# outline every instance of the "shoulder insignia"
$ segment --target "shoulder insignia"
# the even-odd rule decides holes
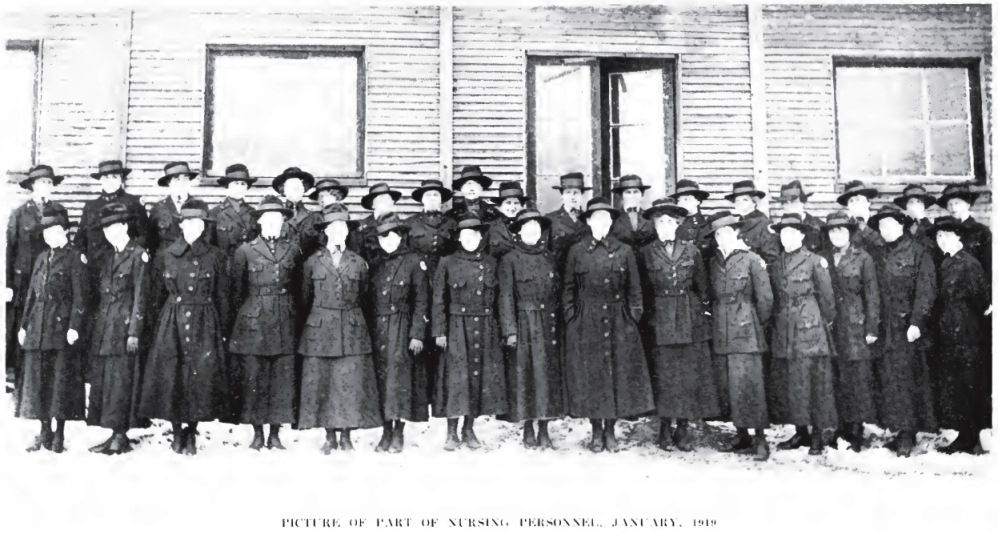
[[[823,268],[827,269],[828,267],[828,263],[826,259],[822,257],[819,257],[819,262]]]
[[[87,264],[88,262],[87,258],[84,253],[81,253],[80,256],[81,261],[83,264]]]
[[[419,265],[422,271],[427,271],[427,267],[424,261],[420,261]]]

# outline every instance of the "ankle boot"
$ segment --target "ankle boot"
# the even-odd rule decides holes
[[[770,451],[767,439],[764,434],[758,434],[754,437],[753,444],[754,455],[752,460],[756,461],[767,461],[770,456]]]
[[[604,426],[604,442],[606,450],[614,453],[619,451],[618,443],[615,436],[615,424],[616,420],[606,420]]]
[[[110,447],[115,437],[114,431],[104,442],[89,448],[88,451],[92,453],[106,453]]]
[[[389,449],[392,439],[392,422],[390,421],[384,422],[382,436],[380,440],[375,449],[376,452],[385,452]]]
[[[107,450],[102,453],[110,455],[118,455],[130,452],[132,449],[130,445],[130,441],[125,432],[115,432],[112,437],[112,441]]]
[[[671,451],[674,445],[673,438],[673,433],[670,419],[666,417],[662,417],[660,420],[660,425],[657,445],[662,450]]]
[[[325,455],[329,455],[334,451],[338,449],[338,445],[336,437],[336,433],[334,429],[330,428],[326,428],[326,439],[321,449],[321,453]]]
[[[822,437],[822,432],[815,428],[813,433],[811,434],[811,438],[810,447],[808,453],[813,456],[821,455],[824,450],[824,445]]]
[[[457,434],[458,420],[457,418],[447,418],[447,435],[444,447],[445,450],[450,451],[456,450],[460,445],[460,441]]]
[[[254,432],[254,436],[252,441],[249,446],[250,449],[258,451],[264,447],[264,433],[262,425],[253,425]]]
[[[351,429],[342,429],[340,436],[340,450],[345,451],[353,451],[354,449],[351,439]]]
[[[549,436],[548,427],[548,420],[540,420],[538,423],[538,437],[537,441],[540,448],[546,450],[555,448]]]
[[[474,432],[473,427],[473,423],[474,419],[469,416],[465,416],[462,432],[462,442],[469,448],[474,450],[475,449],[480,448],[481,444]]]
[[[811,441],[811,437],[806,426],[796,426],[795,434],[788,440],[777,444],[777,450],[792,450],[810,445]]]
[[[905,431],[900,431],[896,439],[897,441],[897,453],[898,457],[910,457],[912,451],[914,447],[914,433]]]
[[[400,420],[396,422],[396,423],[393,429],[391,441],[389,448],[389,453],[402,453],[404,446],[404,422]]]
[[[597,453],[602,452],[605,448],[605,441],[603,421],[598,419],[591,419],[592,433],[592,437],[589,446],[590,450]]]
[[[522,444],[527,448],[533,448],[537,447],[537,441],[534,430],[532,421],[527,420],[529,421],[525,421],[523,428],[523,439]]]
[[[732,453],[744,453],[753,450],[754,447],[752,438],[749,434],[747,428],[736,428],[736,437],[727,447],[722,448],[721,452]]]
[[[171,443],[171,449],[178,454],[182,454],[185,441],[185,432],[181,424],[182,423],[172,423],[173,439]]]
[[[861,452],[864,442],[863,427],[863,423],[856,423],[849,425],[849,437],[850,449],[857,453]]]
[[[197,432],[196,425],[192,424],[185,429],[185,436],[182,450],[183,454],[192,456],[197,454]]]
[[[689,421],[686,419],[679,419],[677,422],[677,427],[673,435],[673,440],[677,449],[684,452],[692,451],[693,447],[693,442],[692,435],[689,428]]]
[[[269,449],[282,450],[286,450],[282,443],[279,437],[280,425],[272,424],[270,427],[270,432],[267,441],[267,448]]]
[[[52,449],[54,433],[50,430],[42,430],[35,438],[33,442],[26,450],[28,452],[33,452],[41,450],[43,448],[50,451]]]

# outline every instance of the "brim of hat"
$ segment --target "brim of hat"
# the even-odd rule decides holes
[[[934,205],[938,200],[932,195],[925,194],[923,195],[905,195],[897,197],[893,201],[894,204],[902,208],[906,208],[907,203],[912,199],[918,199],[922,200],[924,205],[927,207]]]
[[[710,197],[710,195],[707,191],[697,190],[695,191],[688,191],[680,193],[673,193],[667,196],[673,200],[677,200],[681,196],[687,195],[691,195],[700,201],[704,201]]]
[[[685,219],[687,215],[682,215],[672,209],[668,208],[654,206],[647,209],[641,215],[646,219],[651,220],[661,215],[667,215],[677,220],[681,221]]]
[[[359,220],[349,220],[345,221],[337,221],[325,222],[325,221],[314,224],[314,228],[317,230],[323,230],[329,225],[333,222],[346,222],[349,230],[353,230],[359,227],[361,223]]]
[[[390,190],[389,191],[373,194],[368,194],[363,196],[361,200],[361,206],[366,209],[372,210],[373,199],[381,195],[386,194],[390,194],[394,202],[398,202],[398,200],[402,197],[402,193],[398,191]]]
[[[386,230],[382,231],[378,231],[376,226],[373,231],[379,236],[386,233],[393,232],[391,231],[408,232],[411,228],[403,222],[398,222],[400,223],[395,224],[390,228]]]
[[[615,219],[622,214],[621,210],[614,208],[598,208],[600,209],[587,210],[581,213],[579,218],[586,220],[594,213],[597,211],[606,211],[610,213],[612,218]]]
[[[458,233],[462,230],[469,229],[477,230],[484,233],[489,229],[490,225],[487,223],[483,223],[478,225],[472,226],[459,227],[455,229]]]
[[[327,187],[319,189],[314,189],[311,193],[307,195],[308,199],[317,200],[320,192],[325,191],[333,191],[331,190],[339,191],[341,195],[341,199],[345,199],[347,196],[349,191],[348,187],[341,186],[337,187]]]
[[[564,190],[562,189],[569,188],[574,188],[578,189],[582,192],[591,191],[592,187],[583,186],[579,187],[564,187],[560,185],[555,185],[557,186],[552,186],[552,189],[560,192]]]
[[[167,186],[168,182],[174,178],[183,175],[187,175],[191,180],[199,176],[199,172],[190,172],[188,173],[178,173],[170,174],[163,176],[156,181],[159,186]]]
[[[120,168],[118,169],[105,171],[103,172],[91,173],[90,176],[95,179],[100,179],[104,175],[115,173],[119,173],[125,178],[131,173],[132,169],[128,168]]]
[[[847,228],[853,234],[858,228],[858,224],[851,222],[846,223],[839,223],[832,225],[824,224],[820,227],[821,231],[826,233],[832,229],[842,227]]]
[[[441,202],[445,203],[453,198],[453,191],[441,186],[429,186],[427,187],[421,187],[414,190],[411,195],[411,198],[416,201],[421,203],[423,195],[427,192],[432,191],[438,191],[441,195]]]
[[[251,216],[254,218],[258,218],[265,213],[273,212],[277,212],[283,214],[287,218],[292,217],[294,213],[291,209],[285,208],[281,208],[279,209],[263,209],[265,210],[253,209],[251,212]]]
[[[250,185],[254,184],[258,179],[254,177],[248,178],[235,178],[221,177],[216,180],[218,185],[223,186],[227,186],[230,182],[235,181],[243,181]]]
[[[880,221],[886,218],[894,218],[900,222],[904,227],[910,219],[902,213],[885,213],[883,214],[877,214],[873,215],[868,219],[867,224],[869,227],[879,231],[879,227]]]
[[[533,221],[539,222],[543,230],[547,230],[551,224],[551,220],[547,217],[540,215],[532,217],[522,220],[515,221],[509,225],[509,230],[513,233],[518,233],[522,227],[524,225],[528,222]]]
[[[518,199],[524,204],[529,201],[529,197],[525,195],[508,195],[506,196],[498,196],[490,198],[491,202],[497,205],[501,204],[505,199],[514,198]]]
[[[481,175],[479,176],[473,176],[460,178],[453,181],[453,190],[458,191],[466,181],[474,181],[480,184],[483,189],[487,189],[493,184],[493,180],[487,176]]]
[[[38,179],[45,179],[43,178],[32,178],[19,181],[18,183],[23,189],[30,190],[33,182]],[[53,176],[48,179],[51,179],[53,186],[57,186],[64,180],[64,176]]]
[[[77,224],[69,220],[61,220],[63,221],[54,222],[45,224],[40,221],[36,224],[37,229],[42,229],[54,226],[60,225],[66,228],[67,230],[73,228]]]
[[[743,227],[744,221],[739,220],[739,221],[722,226],[721,228],[726,227],[729,227],[737,230]],[[714,229],[712,228],[707,231],[707,235],[712,235],[717,232],[720,228]]]
[[[621,194],[625,190],[633,188],[640,189],[643,193],[652,187],[648,185],[642,185],[640,186],[629,186],[625,187],[617,186],[610,190],[616,194]]]
[[[731,193],[724,196],[725,199],[732,202],[739,196],[748,195],[762,199],[766,197],[766,193],[759,190],[754,191],[735,193]]]
[[[854,196],[859,195],[865,196],[871,200],[879,195],[879,191],[872,188],[867,188],[843,194],[836,198],[837,203],[843,206],[848,206],[848,199]]]
[[[279,192],[281,191],[279,190],[288,179],[293,178],[297,178],[303,181],[306,190],[313,188],[315,184],[315,177],[305,172],[301,173],[295,173],[286,175],[282,174],[275,177],[271,184],[273,189]]]
[[[952,231],[963,237],[970,231],[967,227],[954,224],[944,223],[939,225],[934,224],[928,228],[926,234],[933,238],[934,238],[938,231]]]
[[[805,234],[810,231],[810,227],[803,223],[778,223],[771,225],[774,232],[778,233],[784,228],[795,228]]]
[[[972,205],[980,197],[980,193],[975,193],[971,192],[969,193],[954,193],[942,196],[936,201],[936,205],[946,209],[949,200],[956,198],[963,199]]]
[[[199,219],[206,222],[214,222],[217,220],[216,219],[208,216],[204,217],[196,217],[186,216],[186,217],[181,215],[180,217],[179,215],[180,220],[184,220]]]
[[[784,196],[782,195],[776,198],[776,202],[784,203],[791,200],[791,196]],[[810,196],[811,195],[802,193],[795,196],[802,202],[807,202]]]
[[[130,224],[133,219],[131,215],[121,215],[102,219],[97,223],[92,226],[91,225],[91,229],[102,229],[107,226],[118,223],[123,223]]]

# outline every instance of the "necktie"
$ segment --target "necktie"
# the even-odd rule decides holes
[[[670,240],[664,241],[667,254],[671,257],[673,255],[674,249],[674,241]]]

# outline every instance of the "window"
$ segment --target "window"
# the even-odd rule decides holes
[[[984,181],[983,141],[978,70],[974,62],[880,62],[875,63],[837,62],[835,70],[835,90],[838,131],[840,179],[862,179],[899,182],[923,179],[929,181]]]
[[[207,79],[204,165],[210,175],[218,175],[225,166],[239,162],[246,164],[253,175],[274,176],[290,166],[298,166],[318,177],[359,178],[363,172],[364,103],[365,85],[360,50],[347,50],[324,47],[231,47],[209,46],[206,75]]]
[[[25,172],[35,164],[35,138],[38,106],[39,43],[35,41],[8,41],[0,61],[0,73],[3,73],[4,98],[2,102],[2,121],[3,129],[0,129],[0,163],[4,163],[7,172]]]
[[[541,211],[555,210],[560,204],[558,192],[549,187],[558,184],[558,178],[567,172],[582,171],[596,195],[609,196],[613,186],[622,175],[637,174],[651,187],[646,196],[650,201],[671,192],[675,176],[674,65],[672,59],[640,59],[530,56],[528,60],[527,80],[529,104],[528,111],[528,193],[534,196]]]

